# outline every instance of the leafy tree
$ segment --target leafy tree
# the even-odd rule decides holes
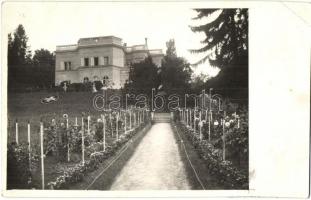
[[[166,43],[167,48],[166,52],[166,56],[171,57],[177,57],[177,56],[176,50],[175,43],[174,39],[171,39],[167,42]]]
[[[158,71],[158,67],[152,62],[152,58],[150,56],[145,58],[142,62],[136,63],[131,64],[130,68],[129,77],[129,81],[127,85],[127,87],[134,88],[138,89],[143,88],[150,91],[153,88],[157,87],[159,83],[159,80],[157,72]]]
[[[193,76],[191,83],[191,85],[192,89],[197,90],[200,92],[204,87],[206,80],[209,79],[209,76],[206,74],[201,73],[198,75]]]
[[[36,50],[33,59],[30,50],[27,45],[28,39],[24,27],[21,25],[19,25],[13,34],[8,34],[8,87],[9,91],[24,91],[29,89],[32,90],[36,88],[48,88],[54,85],[55,67],[55,56],[47,50],[44,49]]]
[[[25,31],[24,27],[20,24],[17,28],[13,34],[13,38],[11,34],[8,35],[8,64],[9,66],[14,65],[20,65],[29,64],[30,61],[31,63],[31,53],[28,46],[27,47],[28,38]]]
[[[33,64],[36,65],[53,66],[54,68],[55,64],[55,55],[48,50],[44,49],[39,49],[41,50],[36,50],[32,59],[33,60]]]
[[[184,58],[178,57],[176,53],[175,42],[172,38],[171,40],[170,40],[166,43],[167,47],[166,55],[164,57],[162,61],[161,67],[161,71],[160,75],[162,84],[164,89],[165,89],[185,88],[183,89],[189,88],[191,78],[192,70],[190,67],[190,65]]]

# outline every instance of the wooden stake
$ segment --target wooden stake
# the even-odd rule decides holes
[[[131,115],[132,111],[130,109],[130,131],[132,128],[132,122]]]
[[[209,134],[208,132],[209,136],[209,141],[211,141],[211,119],[209,114],[208,121],[208,128]]]
[[[127,115],[126,117],[127,112],[125,109],[124,118],[125,116],[124,123],[124,133],[126,133],[127,123]]]
[[[90,116],[88,116],[87,121],[87,132],[89,136],[90,134]]]
[[[117,112],[116,119],[116,138],[118,141],[118,117],[119,119],[118,114]]]
[[[41,152],[41,170],[42,186],[43,191],[45,188],[44,173],[44,152],[43,139],[44,141],[43,136],[44,136],[43,133],[43,124],[44,123],[40,122],[40,136]]]
[[[226,150],[225,137],[225,119],[223,119],[223,161],[225,161],[226,154]]]
[[[113,125],[112,120],[111,113],[109,113],[109,117],[111,128],[111,135],[113,138],[113,127],[112,129]]]
[[[134,113],[134,127],[136,127],[136,113],[134,111],[133,115]]]
[[[82,117],[81,125],[82,135],[82,162],[83,166],[85,162],[84,155],[85,157],[84,152],[84,118]]]
[[[28,137],[28,152],[29,156],[28,154],[29,158],[29,167],[31,170],[31,148],[30,133],[30,122],[28,121],[27,127],[27,131],[28,135],[27,133]]]
[[[15,122],[16,127],[15,125],[16,133],[16,139],[15,137],[16,141],[17,146],[19,143],[19,137],[18,139],[19,133],[18,134],[19,131],[18,126],[18,122],[16,118],[16,124]]]
[[[105,142],[106,144],[106,139],[105,136],[106,138],[105,134],[106,135],[105,131],[106,133],[105,129],[107,128],[105,128],[106,124],[105,117],[106,116],[102,115],[103,129],[103,151],[105,151],[106,146]]]
[[[68,130],[69,125],[68,122],[68,118],[66,118],[66,125],[67,139],[67,161],[70,162],[70,149],[69,136],[70,138]]]
[[[199,126],[199,130],[200,142],[202,139],[202,124],[203,126],[202,121],[201,110],[199,113],[199,122],[200,120],[199,124],[200,122]]]

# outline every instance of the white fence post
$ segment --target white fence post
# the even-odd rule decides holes
[[[106,122],[104,114],[102,115],[103,129],[103,151],[105,151],[106,145],[105,146],[106,140],[105,136],[106,138],[105,134],[106,135],[105,131],[106,132],[105,128],[106,130],[105,125],[106,127]]]
[[[70,162],[70,147],[69,138],[70,136],[68,134],[69,123],[68,122],[68,117],[67,115],[66,122],[66,126],[67,140],[67,161]]]
[[[223,119],[223,161],[225,161],[226,154],[226,150],[225,137],[225,119]]]
[[[81,128],[82,132],[81,130],[82,134],[82,164],[84,165],[85,162],[84,157],[84,118],[82,116],[81,126]]]
[[[43,135],[44,137],[43,132],[43,124],[44,123],[40,122],[40,136],[41,152],[41,170],[42,186],[43,191],[45,188],[44,173],[44,154],[43,139],[44,141]]]
[[[116,138],[118,141],[118,112],[116,115]]]
[[[29,160],[29,167],[31,171],[31,148],[30,133],[30,123],[28,120],[27,128],[28,142],[28,146]]]
[[[18,139],[19,134],[18,131],[19,133],[18,126],[18,122],[16,118],[15,128],[16,132],[16,139],[15,137],[17,146],[19,143],[19,137]]]
[[[209,137],[209,141],[211,141],[211,126],[212,122],[211,124],[211,118],[209,114],[208,121],[208,129],[209,133],[208,131]],[[206,114],[207,114],[207,113],[206,112]]]
[[[124,133],[126,133],[127,127],[127,114],[126,116],[127,112],[125,109],[124,115],[125,119],[124,120]]]
[[[130,109],[129,113],[130,111],[130,119],[129,117],[130,123],[130,131],[132,128],[132,121],[131,114],[132,116],[132,111]]]

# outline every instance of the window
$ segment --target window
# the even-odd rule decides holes
[[[109,63],[109,57],[104,57],[104,65],[108,65]]]
[[[85,83],[89,82],[89,78],[88,77],[84,77],[83,82]]]
[[[103,85],[106,86],[109,84],[109,77],[108,76],[104,76],[103,79]]]
[[[84,58],[84,66],[89,66],[89,58]]]
[[[99,65],[99,61],[98,57],[94,57],[94,66],[98,66]]]
[[[71,62],[64,62],[64,70],[66,71],[71,70]]]

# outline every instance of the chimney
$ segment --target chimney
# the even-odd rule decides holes
[[[145,38],[145,46],[147,50],[148,48],[148,38]]]

